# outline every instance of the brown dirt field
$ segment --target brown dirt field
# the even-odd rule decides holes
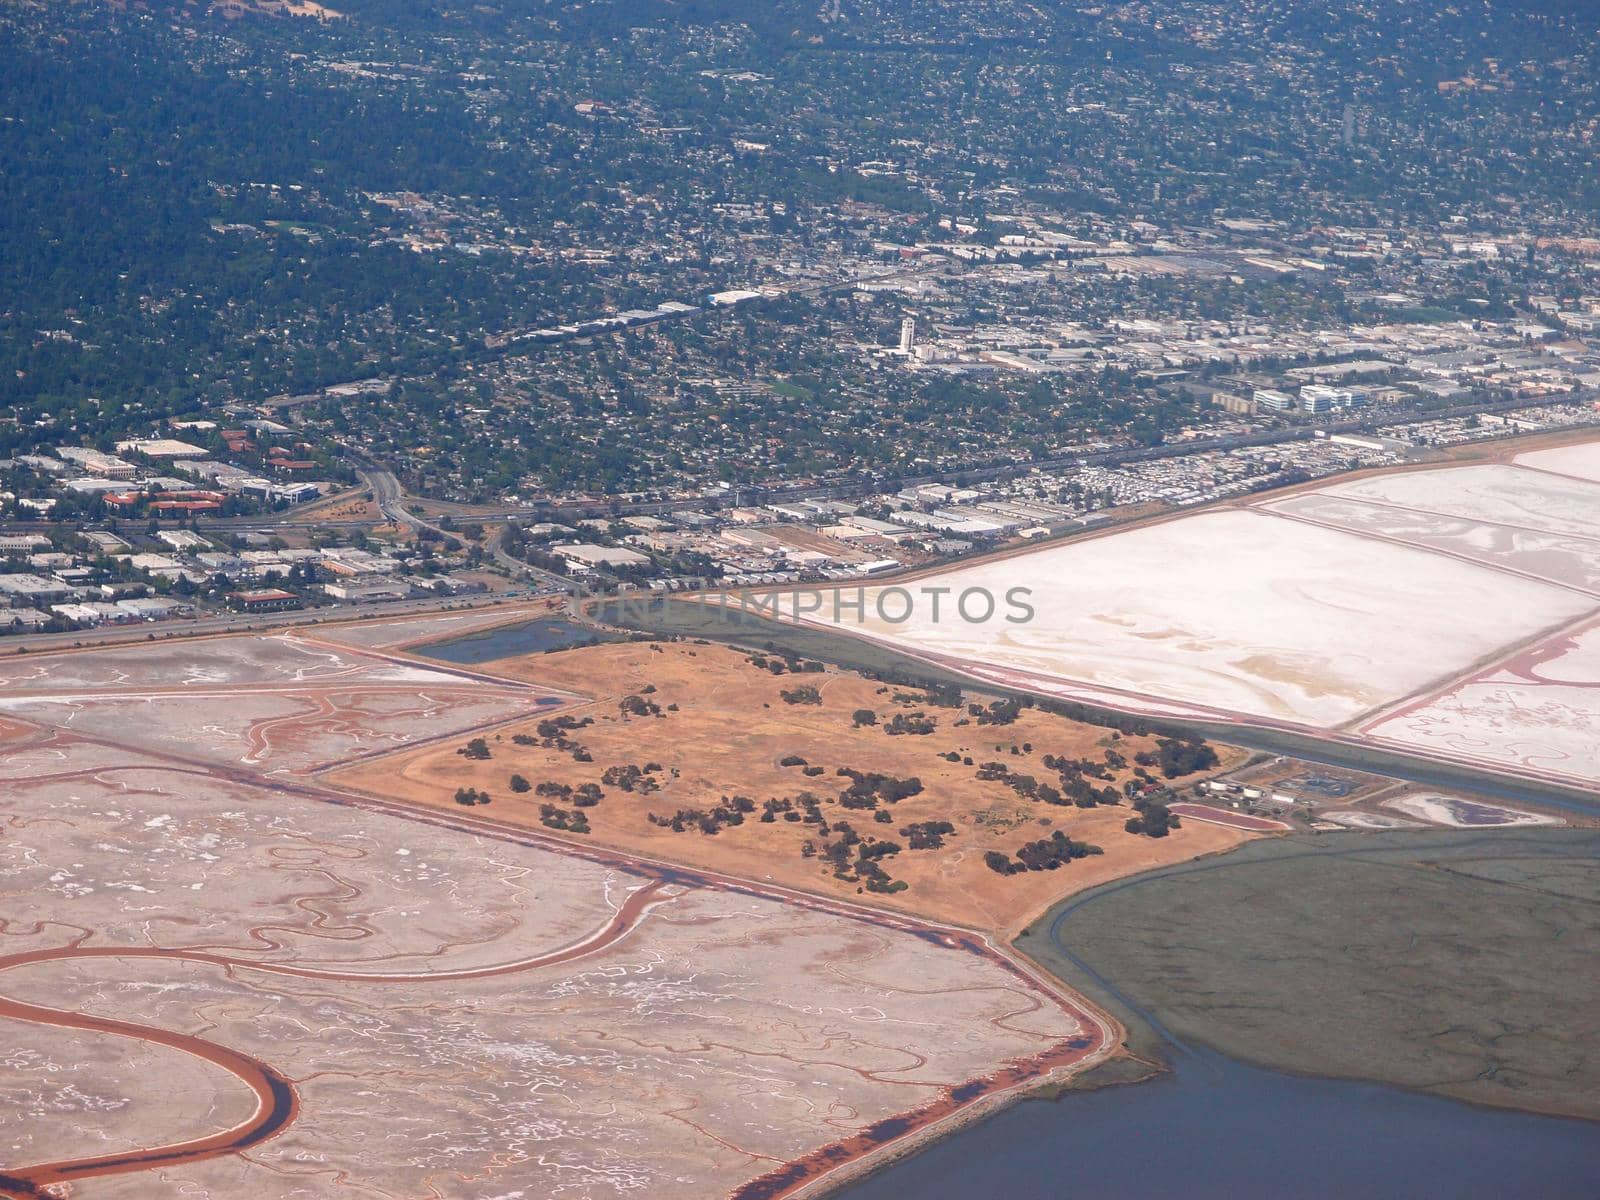
[[[535,731],[536,719],[489,732],[490,761],[470,761],[457,753],[466,736],[423,750],[370,760],[330,773],[330,782],[378,796],[452,809],[457,788],[478,788],[494,797],[487,815],[541,829],[540,808],[550,799],[509,790],[510,775],[570,785],[599,782],[607,766],[660,763],[660,790],[644,795],[601,784],[605,799],[584,811],[594,831],[588,835],[560,835],[708,870],[900,909],[943,921],[1010,934],[1066,894],[1134,872],[1227,849],[1248,838],[1237,831],[1190,821],[1161,841],[1125,832],[1129,806],[1082,809],[1024,800],[1003,782],[976,780],[976,768],[937,757],[951,750],[1053,783],[1055,776],[1038,761],[1045,754],[1098,760],[1111,745],[1130,759],[1155,740],[1130,736],[1112,742],[1110,730],[1027,708],[1011,726],[953,725],[967,711],[895,702],[894,693],[916,692],[838,671],[774,676],[731,647],[682,643],[618,643],[502,661],[479,669],[597,697],[565,712],[595,722],[568,735],[594,757],[579,763],[567,751],[514,744],[514,734]],[[862,838],[898,841],[903,849],[880,864],[910,888],[896,894],[869,893],[800,851],[805,841],[821,842],[814,824],[759,820],[761,802],[806,791],[819,796],[826,821],[847,820]],[[1002,877],[984,864],[986,850],[1009,853],[1058,829],[1105,852],[1049,870]],[[841,766],[923,781],[924,792],[888,806],[894,820],[879,824],[871,811],[844,809],[836,799],[847,782],[834,773]],[[682,808],[709,810],[732,794],[751,797],[758,811],[713,835],[652,826],[649,813],[670,817]],[[900,830],[910,822],[949,820],[958,830],[941,849],[911,850]],[[937,720],[933,734],[889,736],[880,726],[896,713],[921,709]],[[617,702],[651,684],[661,716],[622,716]],[[820,688],[823,705],[789,705],[778,694],[805,683]],[[797,753],[825,773],[811,778],[778,760]],[[872,707],[880,727],[853,728],[852,712]],[[1221,770],[1239,766],[1247,754],[1220,746]],[[1033,754],[1010,754],[1011,744],[1032,743]],[[1118,786],[1131,769],[1114,774]]]
[[[381,521],[382,517],[377,508],[359,489],[338,493],[314,502],[295,512],[289,518],[288,524],[315,524],[321,522],[340,520],[364,520]]]

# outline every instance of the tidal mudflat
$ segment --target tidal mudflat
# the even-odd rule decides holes
[[[449,720],[493,722],[537,708],[551,692],[299,638],[241,638],[199,641],[175,659],[169,646],[33,658],[9,666],[10,716],[0,735],[0,1027],[7,1041],[0,1081],[0,1195],[136,1199],[169,1192],[197,1198],[469,1195],[774,1199],[1038,1082],[1063,1077],[1113,1051],[1112,1026],[976,934],[559,841],[467,811],[426,811],[338,791],[305,774],[310,764],[440,732],[425,692],[461,693]],[[352,695],[362,702],[288,726],[263,725],[262,701]],[[262,752],[239,755],[242,736]]]
[[[370,649],[346,646],[308,634],[230,636],[28,656],[0,663],[0,714],[118,741],[133,739],[143,748],[221,765],[305,773],[332,763],[559,706],[567,697],[443,667],[432,667]]]

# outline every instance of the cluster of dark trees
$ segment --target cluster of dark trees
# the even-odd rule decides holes
[[[900,834],[908,839],[908,847],[913,850],[942,848],[945,844],[944,837],[955,835],[955,828],[949,821],[932,821],[914,822],[900,829]]]
[[[1112,780],[1113,761],[1119,761],[1126,766],[1126,760],[1114,751],[1107,751],[1106,759],[1099,761],[1087,758],[1071,759],[1047,753],[1041,757],[1041,763],[1048,769],[1064,775],[1071,774],[1087,776],[1105,781]]]
[[[1215,767],[1219,761],[1214,749],[1203,739],[1196,739],[1173,737],[1158,738],[1157,750],[1141,752],[1135,756],[1135,761],[1144,766],[1159,766],[1162,773],[1167,779],[1176,778]]]
[[[697,829],[704,834],[714,836],[724,827],[742,825],[746,815],[756,812],[756,803],[747,796],[724,796],[716,806],[708,810],[684,808],[669,816],[663,816],[653,813],[648,814],[648,820],[653,825],[681,832],[691,829]]]
[[[858,890],[890,894],[905,890],[909,886],[904,880],[894,880],[881,865],[880,860],[900,853],[902,847],[896,842],[862,837],[848,823],[840,821],[832,826],[833,839],[823,841],[819,847],[808,841],[802,849],[802,854],[817,856],[832,869],[835,878],[845,882],[858,882],[861,886]]]
[[[921,710],[908,713],[897,713],[881,727],[888,736],[914,735],[928,735],[936,730],[936,721]]]
[[[542,805],[540,811],[542,824],[550,828],[573,833],[584,834],[591,832],[587,816],[581,811],[568,810],[553,804],[547,803]]]
[[[991,702],[986,708],[977,704],[968,705],[969,715],[975,719],[978,725],[1008,725],[1014,723],[1020,713],[1023,706],[1019,700],[1006,698]]]
[[[803,659],[789,650],[768,643],[767,654],[753,653],[747,656],[751,664],[774,675],[782,675],[788,673],[819,673],[825,671],[825,665],[821,661]]]
[[[1180,824],[1179,817],[1171,812],[1165,802],[1146,797],[1134,799],[1134,807],[1139,815],[1128,819],[1124,827],[1127,832],[1155,838],[1165,837],[1171,829],[1178,828]]]
[[[1049,837],[1026,843],[1016,851],[1016,860],[1002,852],[994,850],[985,853],[985,864],[996,873],[1008,875],[1032,871],[1055,870],[1073,860],[1103,853],[1099,846],[1075,841],[1057,829]]]
[[[802,819],[800,813],[795,809],[793,800],[789,798],[769,798],[763,802],[761,815],[759,819],[762,823],[775,823],[780,815],[788,822],[798,822]]]
[[[571,803],[580,808],[594,807],[603,799],[604,793],[598,785],[591,782],[575,786],[553,781],[543,781],[537,785],[535,792],[539,797]],[[513,784],[513,790],[526,791],[527,787],[517,788]]]
[[[880,801],[891,805],[921,793],[924,789],[922,781],[916,776],[901,778],[877,772],[866,772],[842,766],[836,771],[836,775],[852,780],[838,798],[844,807],[855,809],[875,809]]]
[[[567,714],[542,720],[536,727],[537,737],[525,734],[514,734],[512,740],[515,744],[525,746],[538,745],[548,749],[558,749],[571,754],[575,761],[592,762],[592,756],[585,747],[567,736],[570,732],[594,724],[594,718],[588,716],[579,719]]]
[[[659,789],[661,783],[654,777],[662,771],[661,763],[649,762],[642,768],[635,764],[620,764],[607,767],[602,773],[601,782],[625,792],[649,793]]]
[[[975,776],[980,780],[1002,782],[1023,798],[1053,805],[1074,805],[1081,808],[1091,808],[1101,804],[1115,804],[1121,801],[1114,788],[1108,787],[1096,789],[1080,774],[1073,770],[1061,770],[1059,786],[1043,782],[1032,775],[1013,771],[1002,761],[990,761],[980,765]]]
[[[917,688],[920,695],[895,692],[891,698],[897,703],[913,706],[923,704],[947,708],[959,708],[962,701],[962,690],[959,685],[946,681],[933,681],[906,670],[890,667],[875,667],[863,664],[853,667],[861,676],[888,685]],[[888,694],[889,686],[878,688],[878,694]]]
[[[790,767],[799,766],[802,770],[802,774],[809,777],[816,777],[825,773],[825,768],[818,765],[809,765],[802,756],[792,754],[786,756],[780,760],[779,766]]]
[[[626,696],[619,703],[619,709],[623,715],[632,716],[662,716],[662,710],[658,704],[639,694],[631,694]]]

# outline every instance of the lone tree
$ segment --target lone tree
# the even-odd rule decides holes
[[[855,727],[873,726],[878,722],[876,714],[872,709],[862,708],[854,711],[852,718]]]
[[[491,756],[491,751],[484,737],[477,737],[470,740],[466,745],[458,750],[458,754],[468,759],[475,760],[488,760]]]
[[[512,774],[508,782],[511,791],[518,793],[525,793],[529,791],[531,786],[528,780],[520,774]]]

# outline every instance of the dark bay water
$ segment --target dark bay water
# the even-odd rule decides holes
[[[1170,1062],[1173,1070],[1151,1081],[1021,1103],[840,1194],[846,1200],[1067,1200],[1257,1200],[1434,1200],[1575,1200],[1600,1197],[1600,1123],[1477,1106],[1384,1084],[1300,1075],[1243,1063],[1166,1025],[1160,983],[1173,985],[1193,1025],[1201,998],[1222,986],[1187,960],[1161,959],[1173,974],[1163,980],[1134,954],[1106,962],[1102,945],[1085,961],[1095,930],[1113,947],[1169,936],[1202,957],[1223,956],[1244,1008],[1219,1007],[1212,1030],[1263,1023],[1250,1009],[1289,1014],[1297,1034],[1266,1038],[1279,1054],[1293,1041],[1306,1063],[1337,1060],[1339,1017],[1372,990],[1398,1005],[1426,1007],[1432,1026],[1505,1020],[1503,988],[1465,986],[1439,965],[1424,974],[1451,989],[1443,1006],[1401,989],[1403,961],[1422,957],[1414,945],[1397,956],[1359,912],[1340,925],[1353,905],[1342,889],[1379,891],[1362,871],[1392,880],[1382,906],[1399,946],[1421,925],[1418,904],[1459,913],[1445,921],[1474,928],[1473,959],[1491,982],[1524,973],[1519,1010],[1527,1023],[1551,1023],[1572,1032],[1571,1055],[1588,1058],[1584,1032],[1594,972],[1573,916],[1541,943],[1534,927],[1507,926],[1518,940],[1514,959],[1495,959],[1500,948],[1481,915],[1492,909],[1509,922],[1512,902],[1494,889],[1505,886],[1539,915],[1584,903],[1594,837],[1586,830],[1508,833],[1350,835],[1256,843],[1223,857],[1181,864],[1090,890],[1064,902],[1019,939],[1019,945],[1074,986],[1087,988],[1128,1022],[1137,1046]],[[1289,988],[1263,964],[1281,947],[1232,886],[1247,896],[1279,895],[1282,908],[1296,887],[1310,905],[1293,922],[1298,941],[1318,952],[1291,973],[1305,985]],[[1364,1026],[1360,1057],[1378,1077],[1404,1060],[1409,1027]],[[1543,976],[1564,979],[1572,1001],[1563,1015],[1541,1003],[1535,981]],[[1417,895],[1418,873],[1450,880],[1451,896]],[[1525,1059],[1523,1066],[1587,1080],[1579,1065]],[[1204,880],[1202,888],[1175,893],[1172,883]],[[1315,940],[1319,921],[1334,926],[1329,939]],[[1360,949],[1342,955],[1333,951],[1347,937]]]
[[[537,653],[616,639],[562,616],[551,616],[448,639],[415,648],[413,653],[458,665],[472,665],[518,655]]]
[[[1151,1082],[1024,1102],[840,1193],[841,1200],[1154,1200],[1160,1198],[1295,1200],[1405,1198],[1468,1200],[1589,1200],[1600,1195],[1600,1124],[1491,1110],[1369,1084],[1302,1078],[1250,1067],[1208,1052],[1179,1054],[1173,1072]]]

